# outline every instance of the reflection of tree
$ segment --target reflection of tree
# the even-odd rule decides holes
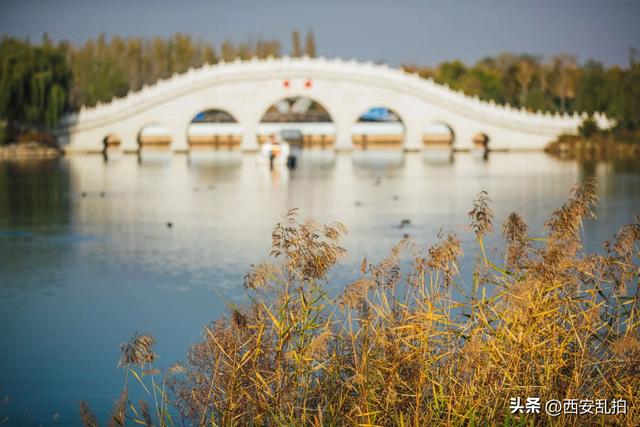
[[[221,158],[214,161],[209,160],[204,162],[192,161],[189,164],[189,174],[193,176],[193,182],[199,183],[210,182],[208,183],[239,181],[242,171],[242,159],[238,157],[225,159]],[[196,191],[204,190],[205,191],[212,191],[211,185],[203,188],[195,187]]]
[[[580,180],[584,180],[588,178],[596,175],[597,169],[598,161],[595,157],[591,156],[585,156],[578,159]]]
[[[617,173],[629,173],[634,175],[638,174],[638,166],[639,158],[631,156],[625,157],[617,156],[612,158],[611,163],[613,171]]]
[[[62,166],[58,159],[44,159],[40,160],[29,160],[0,162],[0,224],[12,225],[33,224],[61,224],[69,222],[71,214],[71,206],[68,194],[70,186],[70,181],[68,169]]]

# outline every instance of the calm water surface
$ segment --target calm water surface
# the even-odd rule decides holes
[[[271,171],[252,154],[214,158],[181,156],[146,158],[140,163],[133,155],[105,162],[100,156],[80,156],[47,161],[0,162],[0,370],[0,420],[9,417],[4,425],[78,425],[78,401],[86,399],[102,421],[120,392],[124,372],[116,369],[120,345],[136,331],[151,333],[157,338],[162,367],[182,359],[189,345],[199,340],[202,326],[221,315],[227,303],[243,301],[242,279],[250,264],[264,260],[270,245],[270,229],[290,208],[298,207],[303,217],[323,221],[340,220],[351,230],[344,243],[351,256],[332,274],[335,291],[355,277],[363,255],[372,261],[381,259],[406,232],[420,245],[432,244],[441,227],[462,234],[467,263],[474,258],[473,240],[467,232],[467,215],[474,194],[483,189],[489,191],[499,223],[514,209],[525,216],[534,234],[540,235],[546,217],[562,203],[573,183],[592,173],[599,177],[601,202],[597,211],[598,221],[586,223],[587,246],[593,251],[640,210],[640,168],[633,162],[581,162],[556,160],[541,153],[511,154],[494,152],[486,162],[470,154],[458,154],[452,162],[428,158],[421,154],[355,156],[320,153],[306,157],[295,172]],[[403,218],[412,221],[410,227],[398,228]]]

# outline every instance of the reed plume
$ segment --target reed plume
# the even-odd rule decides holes
[[[173,406],[189,424],[222,426],[241,425],[349,425],[372,426],[531,425],[554,426],[605,425],[640,426],[640,328],[638,297],[640,221],[624,226],[599,254],[586,254],[582,245],[582,230],[597,202],[597,183],[590,178],[571,191],[568,201],[547,220],[545,238],[531,239],[525,219],[513,212],[502,224],[506,250],[494,257],[484,250],[483,236],[492,231],[493,217],[487,192],[479,193],[470,212],[472,230],[484,257],[478,258],[471,291],[459,271],[465,261],[459,237],[451,232],[424,249],[404,239],[377,263],[362,259],[359,276],[334,297],[326,291],[331,271],[347,253],[339,242],[346,229],[339,223],[324,225],[298,220],[297,210],[292,211],[273,229],[271,260],[251,268],[244,281],[250,300],[244,307],[230,307],[228,314],[204,327],[203,339],[190,349],[183,364],[169,370],[167,384],[171,388]],[[509,399],[528,396],[549,399],[626,399],[628,413],[604,416],[548,416],[543,413],[511,413]],[[152,339],[137,336],[124,348],[121,363],[134,364],[153,362]],[[137,417],[141,424],[150,425],[150,415]],[[89,419],[85,407],[81,417]]]

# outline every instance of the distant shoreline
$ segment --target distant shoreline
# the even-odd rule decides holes
[[[604,154],[626,156],[636,156],[640,155],[640,144],[638,140],[638,136],[634,134],[624,135],[612,135],[608,133],[602,132],[588,137],[576,135],[563,135],[546,147],[545,152],[554,155],[575,154],[585,152],[590,152]]]
[[[0,145],[0,160],[5,159],[22,159],[45,158],[52,158],[60,156],[62,153],[60,149],[38,142],[33,141],[29,142],[22,142],[12,143],[5,145]]]

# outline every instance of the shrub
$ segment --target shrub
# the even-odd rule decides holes
[[[587,117],[578,128],[578,131],[580,135],[586,138],[589,138],[596,134],[599,130],[598,124],[592,116]]]

